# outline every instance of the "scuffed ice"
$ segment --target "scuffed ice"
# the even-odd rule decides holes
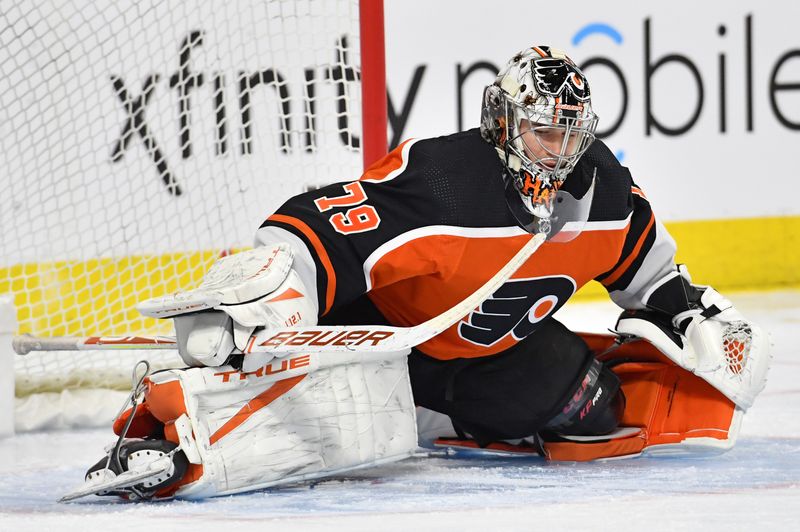
[[[178,501],[136,504],[97,498],[74,504],[56,504],[55,499],[79,483],[85,469],[99,457],[111,433],[102,431],[27,434],[0,441],[0,530],[215,530],[222,528],[273,530],[531,530],[540,528],[594,530],[794,530],[800,520],[800,339],[800,292],[736,295],[732,298],[744,315],[765,327],[772,334],[775,355],[768,386],[745,417],[738,445],[727,454],[705,459],[647,458],[583,464],[549,464],[537,458],[476,458],[427,456],[324,481],[199,502]],[[574,329],[601,331],[613,325],[616,310],[611,304],[568,305],[558,316]]]

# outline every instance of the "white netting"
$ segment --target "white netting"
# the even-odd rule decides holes
[[[358,4],[356,0],[275,0],[243,1],[188,0],[179,2],[86,0],[36,1],[0,1],[0,161],[4,208],[0,210],[0,293],[13,293],[21,333],[51,336],[171,332],[171,322],[143,319],[132,308],[137,301],[195,285],[222,250],[249,246],[257,226],[286,199],[309,188],[357,177],[361,170]],[[16,360],[17,393],[91,385],[128,387],[130,369],[141,353],[36,353]]]
[[[752,341],[752,330],[748,323],[743,321],[734,321],[727,325],[723,331],[723,348],[728,368],[730,374],[736,375],[741,381],[743,373],[748,369],[748,364]]]

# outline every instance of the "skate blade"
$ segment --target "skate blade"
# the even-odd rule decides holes
[[[171,459],[165,457],[155,461],[145,470],[137,472],[135,471],[130,471],[108,478],[84,485],[66,494],[58,500],[59,503],[68,502],[91,495],[109,491],[131,487],[155,476],[167,473],[171,465]]]

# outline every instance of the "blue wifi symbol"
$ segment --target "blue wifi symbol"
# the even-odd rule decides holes
[[[587,37],[597,34],[606,36],[616,44],[621,45],[623,41],[623,38],[621,34],[616,28],[604,23],[589,23],[578,30],[572,38],[572,46],[578,46]],[[621,163],[624,159],[625,154],[623,150],[617,150],[614,155]]]

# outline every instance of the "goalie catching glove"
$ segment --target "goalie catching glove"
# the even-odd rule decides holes
[[[256,327],[285,327],[317,324],[317,305],[315,295],[309,293],[297,273],[292,269],[293,253],[290,244],[282,243],[245,251],[221,258],[208,270],[199,288],[145,301],[136,306],[143,315],[156,318],[173,318],[179,354],[188,366],[219,366],[225,363],[230,355],[244,350]],[[273,355],[265,355],[264,363]]]
[[[709,286],[693,285],[685,267],[681,264],[676,271],[672,272],[652,287],[643,297],[648,310],[626,310],[619,317],[616,327],[617,333],[645,338],[677,364],[705,380],[745,411],[751,406],[755,398],[764,388],[771,355],[768,336],[760,327],[748,321],[733,307],[732,303]]]

